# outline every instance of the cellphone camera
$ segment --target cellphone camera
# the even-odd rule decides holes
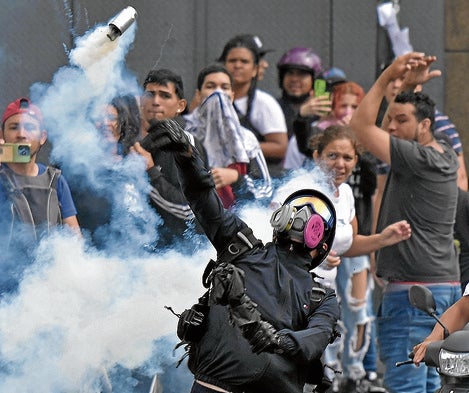
[[[30,154],[30,146],[26,145],[19,145],[18,148],[18,155],[21,156],[29,156]]]

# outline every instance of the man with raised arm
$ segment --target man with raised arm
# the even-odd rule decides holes
[[[413,308],[408,299],[408,288],[417,282],[428,287],[435,297],[439,315],[460,297],[459,273],[457,255],[453,240],[453,230],[457,200],[457,177],[458,161],[455,153],[447,143],[435,139],[433,134],[434,114],[434,103],[426,94],[414,91],[414,87],[442,74],[439,70],[430,70],[430,66],[436,61],[435,57],[416,52],[412,52],[397,58],[378,78],[353,115],[351,126],[366,149],[391,167],[385,188],[378,219],[377,232],[393,221],[405,219],[411,224],[413,236],[406,242],[384,248],[377,253],[377,275],[386,282],[381,305],[377,318],[378,338],[381,359],[385,365],[384,383],[389,392],[433,392],[441,385],[436,371],[426,367],[398,369],[394,366],[396,362],[406,358],[414,345],[429,335],[434,325],[434,319]],[[390,104],[381,128],[375,125],[379,107],[389,82],[402,77],[405,88]]]

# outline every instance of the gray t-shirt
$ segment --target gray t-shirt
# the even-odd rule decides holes
[[[377,274],[390,281],[417,282],[436,282],[459,281],[459,269],[453,234],[457,202],[457,175],[458,163],[456,155],[450,146],[442,142],[444,153],[440,153],[432,147],[424,146],[412,141],[391,137],[391,170],[389,174],[379,214],[378,232],[395,221],[406,219],[411,224],[412,234],[410,239],[380,250],[377,257]]]

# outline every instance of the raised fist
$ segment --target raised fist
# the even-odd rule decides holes
[[[167,151],[184,152],[189,152],[191,148],[191,144],[189,138],[181,125],[175,119],[168,119],[164,120],[154,120],[150,123],[150,127],[148,130],[148,134],[139,144],[146,150],[150,152],[156,149]]]

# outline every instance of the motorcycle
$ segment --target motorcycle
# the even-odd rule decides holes
[[[469,393],[469,324],[464,329],[449,334],[447,329],[437,316],[435,302],[431,291],[426,287],[419,285],[413,285],[409,291],[409,298],[412,305],[431,316],[444,328],[444,339],[430,343],[427,347],[424,359],[425,365],[436,368],[441,378],[441,388],[435,393]],[[396,363],[396,368],[406,364],[412,364],[413,360],[408,360]],[[413,359],[413,352],[408,356]]]

